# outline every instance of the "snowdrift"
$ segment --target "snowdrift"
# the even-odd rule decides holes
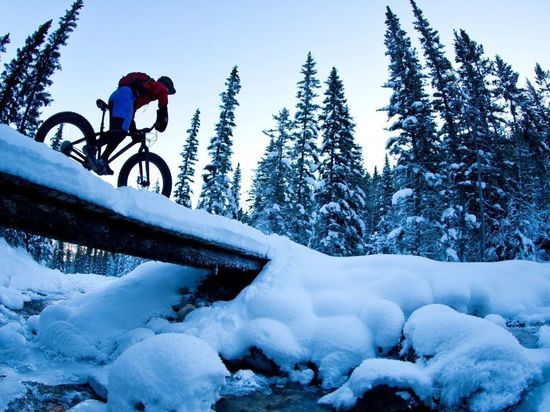
[[[12,399],[23,391],[21,381],[37,379],[37,366],[24,368],[20,365],[46,365],[65,378],[85,382],[95,378],[106,391],[109,403],[88,402],[89,409],[121,410],[144,406],[146,410],[174,409],[183,411],[192,404],[195,410],[207,410],[217,400],[227,372],[221,360],[238,360],[255,349],[274,362],[287,378],[306,385],[318,377],[324,389],[332,391],[321,402],[343,409],[352,407],[366,391],[378,385],[407,389],[428,406],[453,408],[466,404],[471,410],[494,411],[511,407],[524,398],[538,408],[550,407],[548,328],[542,325],[550,322],[550,265],[523,261],[492,263],[441,263],[418,257],[381,255],[349,258],[331,258],[276,236],[266,236],[244,225],[199,211],[185,209],[156,194],[113,188],[45,146],[31,141],[0,125],[1,170],[50,187],[56,187],[140,220],[220,242],[234,245],[269,256],[270,261],[252,284],[233,300],[194,310],[181,322],[168,321],[174,317],[172,308],[183,286],[191,291],[202,274],[199,270],[149,262],[128,275],[91,288],[87,293],[72,295],[70,283],[30,262],[18,252],[0,243],[0,308],[18,309],[34,289],[68,298],[25,322],[12,311],[1,319],[2,362],[10,355],[10,363],[0,371],[12,383],[0,391],[0,399]],[[540,328],[538,349],[525,349],[506,327],[506,322],[528,324]],[[173,404],[175,390],[182,392]],[[166,385],[167,376],[175,386]]]

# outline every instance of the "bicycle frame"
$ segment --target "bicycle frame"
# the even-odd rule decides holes
[[[144,134],[138,133],[133,133],[127,132],[125,137],[132,137],[133,140],[125,146],[117,151],[108,159],[107,163],[111,164],[110,163],[127,151],[132,147],[137,144],[141,144],[141,145],[137,153],[142,152],[149,153],[149,149],[146,144]],[[68,156],[79,163],[84,164],[86,160],[86,155],[82,152],[74,147],[78,144],[87,141],[87,137],[85,137],[72,142],[71,152],[68,155]],[[96,141],[104,135],[103,125],[102,123],[101,132],[93,134]]]

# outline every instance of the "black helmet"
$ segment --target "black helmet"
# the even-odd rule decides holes
[[[176,93],[176,89],[174,87],[173,81],[167,76],[160,76],[157,81],[164,84],[168,89],[168,94],[171,95],[175,94]]]

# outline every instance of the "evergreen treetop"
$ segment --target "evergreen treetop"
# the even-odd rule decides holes
[[[15,122],[17,118],[17,114],[20,107],[23,103],[21,99],[23,83],[27,76],[32,64],[37,58],[40,47],[44,41],[53,20],[49,20],[40,26],[32,35],[28,36],[23,47],[17,50],[16,57],[8,64],[6,64],[4,70],[0,76],[0,122],[8,124]]]
[[[191,123],[191,127],[187,131],[187,137],[181,155],[182,160],[179,169],[178,179],[174,196],[175,202],[190,208],[191,206],[191,196],[193,192],[191,186],[194,182],[195,166],[197,160],[198,142],[198,133],[200,126],[200,111],[198,108],[194,114]]]
[[[83,6],[83,0],[76,0],[66,12],[64,16],[59,19],[59,27],[49,35],[47,43],[32,66],[32,70],[24,80],[23,86],[21,90],[21,96],[23,104],[19,118],[17,120],[17,128],[20,133],[25,134],[34,132],[38,125],[40,112],[41,108],[51,103],[51,98],[47,89],[52,83],[51,77],[55,71],[61,69],[59,49],[66,44],[70,33],[76,28],[76,23],[79,16],[80,10]]]
[[[225,84],[227,89],[221,94],[222,103],[220,107],[220,118],[215,128],[216,132],[215,136],[212,138],[208,147],[211,161],[205,168],[203,175],[204,182],[199,203],[199,208],[204,209],[213,214],[224,215],[230,215],[231,195],[229,174],[232,169],[231,163],[233,130],[235,126],[235,109],[238,104],[236,97],[241,88],[237,65],[232,70]]]

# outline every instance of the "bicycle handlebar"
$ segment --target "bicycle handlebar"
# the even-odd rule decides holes
[[[136,130],[132,132],[129,132],[130,135],[137,135],[146,134],[152,131],[155,127],[154,123],[153,126],[147,128],[139,129]]]

